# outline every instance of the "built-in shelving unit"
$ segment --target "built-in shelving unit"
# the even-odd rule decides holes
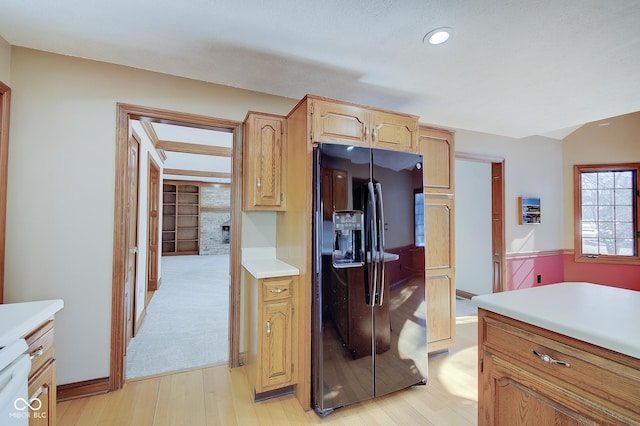
[[[163,214],[162,237],[162,255],[188,255],[199,254],[199,233],[200,193],[198,185],[169,181],[165,181],[163,185]]]

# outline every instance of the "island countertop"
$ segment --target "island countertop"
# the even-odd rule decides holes
[[[640,359],[640,333],[637,328],[640,323],[640,291],[636,291],[583,282],[567,282],[472,297],[474,304],[480,308],[490,311],[558,333]]]
[[[33,330],[63,308],[64,304],[62,300],[58,299],[48,300],[29,302],[0,304],[0,347],[6,346],[16,340],[21,338]]]

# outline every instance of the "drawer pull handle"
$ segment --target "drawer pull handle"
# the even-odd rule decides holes
[[[37,349],[30,354],[30,359],[32,360],[35,358],[41,357],[44,353],[44,348],[43,346],[39,346]]]
[[[271,333],[271,325],[270,321],[267,321],[266,324],[266,333],[267,337],[270,337]]]
[[[275,289],[270,289],[269,291],[272,293],[279,294],[285,291],[287,291],[287,288],[279,288]]]
[[[543,354],[533,349],[531,349],[532,353],[534,354],[544,361],[544,362],[554,364],[560,365],[568,368],[571,367],[570,363],[553,359],[552,357],[546,354]]]

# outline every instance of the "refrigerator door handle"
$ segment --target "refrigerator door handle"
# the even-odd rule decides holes
[[[375,192],[373,182],[368,183],[370,219],[370,233],[371,237],[369,246],[366,251],[369,263],[369,298],[368,305],[373,307],[376,303],[377,275],[378,272],[377,255],[378,232],[377,225],[378,224],[376,211],[377,209]]]
[[[381,183],[376,183],[377,203],[376,209],[378,213],[378,219],[380,224],[379,237],[379,242],[378,261],[379,265],[377,281],[378,283],[379,305],[382,306],[384,297],[384,282],[385,264],[384,259],[385,239],[384,205]]]

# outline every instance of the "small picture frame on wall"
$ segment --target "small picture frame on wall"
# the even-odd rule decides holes
[[[541,224],[541,217],[540,198],[518,197],[518,224]]]

